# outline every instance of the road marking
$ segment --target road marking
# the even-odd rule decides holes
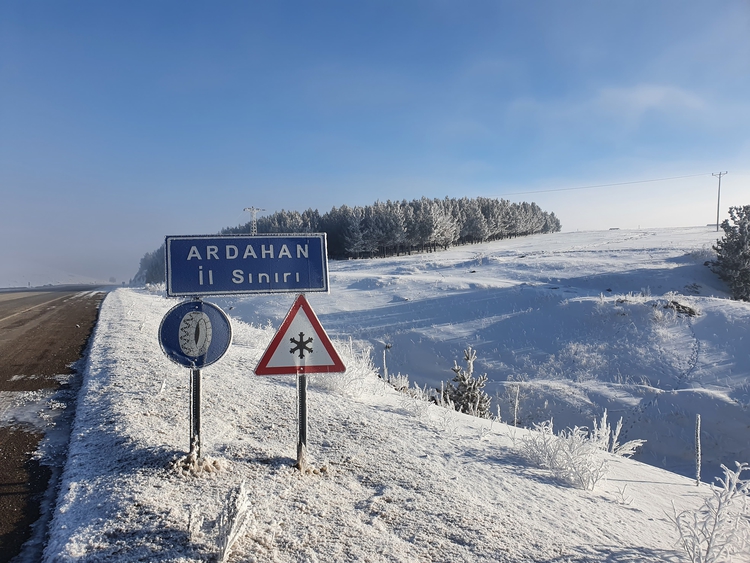
[[[44,305],[48,305],[58,301],[66,299],[70,297],[68,294],[63,296],[49,301],[46,301],[23,310],[19,311],[1,319],[0,320],[0,324],[7,320],[35,309]]]

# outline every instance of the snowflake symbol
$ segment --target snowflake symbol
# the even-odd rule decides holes
[[[296,346],[290,349],[290,353],[294,354],[297,351],[299,351],[299,358],[304,360],[304,352],[306,351],[312,354],[313,349],[307,346],[313,341],[313,338],[311,337],[306,340],[304,338],[304,333],[300,331],[299,336],[299,340],[297,340],[293,337],[289,340]]]

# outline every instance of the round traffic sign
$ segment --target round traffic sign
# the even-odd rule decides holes
[[[170,360],[186,367],[201,368],[209,365],[220,359],[228,350],[232,337],[231,323],[225,313],[216,305],[200,300],[193,300],[180,303],[168,311],[159,326],[159,340],[162,349]]]

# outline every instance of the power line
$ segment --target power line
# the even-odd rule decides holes
[[[710,173],[703,173],[701,174],[697,174],[681,176],[663,178],[616,183],[585,186],[565,188],[560,188],[543,190],[507,193],[501,195],[520,195],[566,191],[580,190],[600,188],[647,183],[697,177],[710,175]]]

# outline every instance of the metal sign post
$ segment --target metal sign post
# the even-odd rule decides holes
[[[304,294],[300,294],[294,303],[255,369],[256,375],[297,375],[297,416],[298,422],[297,467],[304,473],[307,469],[308,409],[307,405],[308,373],[342,373],[346,369],[314,312],[305,298]],[[287,343],[293,345],[287,349]]]
[[[159,340],[163,351],[171,361],[190,369],[190,435],[189,452],[197,458],[201,458],[201,368],[212,364],[221,358],[228,350],[232,337],[231,325],[227,316],[219,307],[197,298],[179,304],[168,311],[163,319],[159,328]]]
[[[297,467],[304,472],[307,467],[307,442],[308,420],[307,398],[308,380],[303,368],[297,375],[298,415],[298,433],[297,456]]]
[[[289,340],[294,346],[289,350],[292,355],[298,353],[299,362],[297,367],[298,431],[297,458],[297,467],[304,472],[307,467],[307,436],[308,424],[307,397],[308,381],[305,368],[305,353],[312,354],[314,349],[310,346],[314,339],[311,337],[305,338],[305,333],[301,331],[298,339],[290,338]]]
[[[201,432],[201,373],[200,369],[191,369],[191,398],[190,421],[191,430],[190,443],[190,448],[189,453],[194,454],[196,458],[201,458],[201,440],[200,436]]]

